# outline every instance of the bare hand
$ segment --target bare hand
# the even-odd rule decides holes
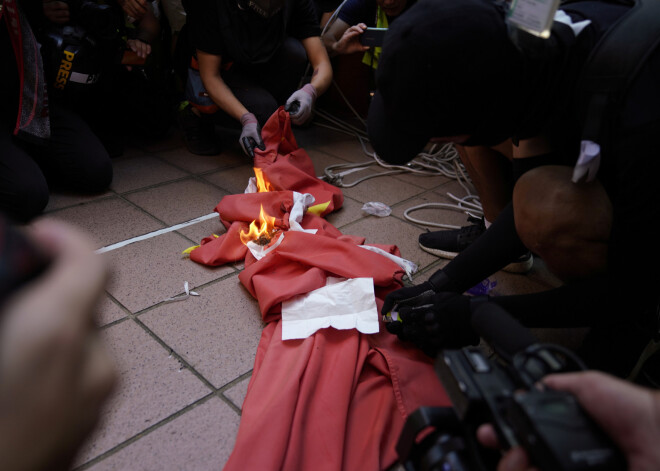
[[[363,52],[368,50],[369,46],[362,45],[359,41],[361,36],[367,27],[365,23],[359,23],[359,24],[352,26],[345,31],[342,36],[333,46],[334,51],[338,54],[350,54],[356,52]]]
[[[118,2],[126,14],[136,20],[140,20],[144,15],[147,11],[147,0],[118,0]]]
[[[60,24],[67,23],[70,19],[70,13],[68,4],[66,2],[55,0],[56,1],[46,0],[43,3],[43,10],[44,14],[49,21],[53,23]]]
[[[127,39],[127,44],[131,50],[135,52],[140,58],[146,59],[151,52],[151,46],[147,43],[144,42],[137,39]]]
[[[657,445],[660,441],[660,392],[644,388],[600,372],[589,371],[576,373],[550,375],[543,380],[544,384],[553,389],[566,391],[573,394],[586,412],[610,437],[628,460],[628,471],[651,471],[660,469],[660,450]],[[498,471],[524,471],[530,469],[528,457],[522,449],[516,448],[506,453],[498,467]],[[485,425],[479,428],[477,435],[480,442],[486,446],[496,447],[497,441],[492,425]]]
[[[3,307],[0,319],[0,452],[5,469],[20,470],[47,469],[68,469],[78,448],[98,420],[101,405],[110,392],[115,380],[114,368],[101,343],[94,325],[92,311],[104,288],[107,270],[101,257],[93,254],[87,239],[67,226],[50,221],[35,224],[33,238],[52,258],[51,264],[43,274],[15,294]]]

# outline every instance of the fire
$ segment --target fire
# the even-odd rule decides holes
[[[259,219],[259,226],[257,226],[257,221],[251,221],[248,232],[241,231],[240,238],[242,243],[246,244],[250,241],[254,241],[260,245],[267,245],[270,241],[273,235],[279,230],[275,228],[275,217],[267,215],[261,205]]]
[[[261,169],[255,167],[254,170],[256,178],[257,186],[257,192],[265,192],[274,191],[274,189],[270,183],[265,180],[263,173]]]

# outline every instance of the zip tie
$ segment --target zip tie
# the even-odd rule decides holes
[[[200,296],[197,292],[189,290],[189,285],[187,281],[185,281],[184,284],[184,288],[185,294],[183,294],[168,298],[163,300],[163,302],[173,302],[182,301],[187,299],[191,296]]]

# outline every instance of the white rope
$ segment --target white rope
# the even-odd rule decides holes
[[[411,217],[410,213],[423,209],[434,208],[448,209],[462,212],[469,216],[479,218],[483,216],[483,211],[478,195],[473,195],[469,186],[471,182],[461,161],[458,152],[452,143],[448,143],[438,147],[435,143],[427,152],[419,153],[412,161],[405,165],[397,165],[385,163],[375,152],[369,151],[366,144],[369,140],[366,131],[357,128],[323,110],[317,110],[315,114],[331,124],[315,122],[317,125],[355,136],[361,144],[363,151],[371,160],[355,163],[337,164],[326,167],[323,174],[320,178],[340,188],[351,188],[367,180],[378,177],[406,173],[410,173],[418,175],[440,175],[456,180],[466,193],[466,197],[460,198],[448,192],[447,196],[457,204],[443,203],[427,203],[408,208],[404,213],[404,218],[416,224],[433,227],[452,229],[459,229],[460,226],[431,222]],[[390,171],[371,174],[348,183],[343,180],[345,176],[367,169],[373,165],[377,165]],[[339,93],[359,120],[364,123],[363,119],[359,116],[342,93]]]

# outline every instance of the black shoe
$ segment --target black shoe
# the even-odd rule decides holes
[[[213,122],[206,116],[199,116],[193,112],[191,104],[178,112],[178,121],[180,126],[184,133],[184,141],[189,152],[199,155],[216,155],[220,153],[221,149],[219,141],[215,135]]]
[[[438,231],[424,233],[419,236],[419,244],[421,248],[429,253],[443,258],[452,259],[471,244],[486,231],[485,223],[483,218],[477,218],[469,216],[468,221],[474,223],[468,226],[465,226],[459,229]],[[527,273],[533,267],[533,259],[532,254],[528,252],[515,261],[507,265],[503,270],[512,273]]]
[[[483,218],[478,219],[470,216],[467,221],[474,223],[468,226],[465,226],[459,229],[437,231],[424,233],[419,236],[419,244],[422,249],[432,254],[443,258],[452,259],[456,257],[459,253],[471,244],[486,231],[486,229]]]

